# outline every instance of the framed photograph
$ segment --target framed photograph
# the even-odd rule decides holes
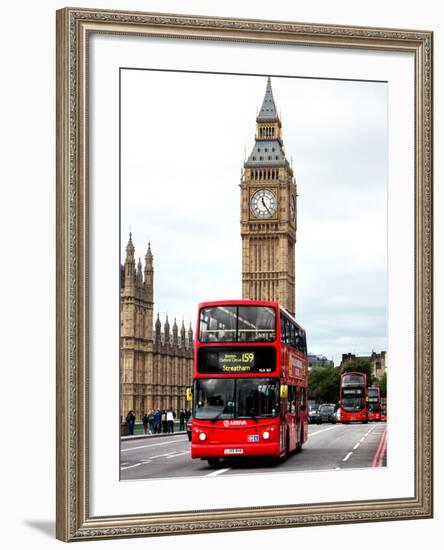
[[[63,541],[272,528],[432,517],[432,32],[67,8],[57,11],[57,537]]]

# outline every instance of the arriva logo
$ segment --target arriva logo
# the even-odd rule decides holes
[[[223,424],[226,427],[236,425],[247,425],[247,421],[245,420],[225,420],[224,419]]]

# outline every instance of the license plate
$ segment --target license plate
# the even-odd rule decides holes
[[[258,442],[259,440],[259,435],[248,435],[248,439],[247,437],[248,442]]]
[[[224,449],[224,454],[243,454],[243,451],[245,451],[241,448],[231,448],[229,449]]]

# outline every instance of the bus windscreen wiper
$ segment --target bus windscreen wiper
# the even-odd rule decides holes
[[[223,410],[215,416],[210,419],[210,420],[213,424],[217,419],[219,419],[223,413]]]

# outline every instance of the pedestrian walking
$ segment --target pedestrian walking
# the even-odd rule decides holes
[[[161,417],[162,419],[162,431],[163,433],[167,433],[168,430],[167,417],[166,411],[163,408]]]
[[[135,418],[135,414],[133,410],[129,410],[129,411],[126,417],[126,420],[128,428],[128,435],[134,435]]]
[[[161,434],[161,426],[162,414],[160,410],[158,409],[157,408],[154,417],[155,415],[155,433]]]
[[[185,415],[185,411],[182,409],[180,409],[179,416],[179,430],[182,431],[185,429],[185,422],[186,418]]]
[[[154,410],[150,410],[149,414],[148,415],[148,429],[150,434],[152,434],[156,432],[154,430],[155,426],[155,415]]]
[[[145,413],[142,418],[143,427],[144,431],[144,434],[147,435],[149,422],[149,418],[147,414]]]
[[[173,433],[174,431],[174,415],[172,410],[170,409],[169,408],[166,414],[167,420],[167,429],[168,433]]]

